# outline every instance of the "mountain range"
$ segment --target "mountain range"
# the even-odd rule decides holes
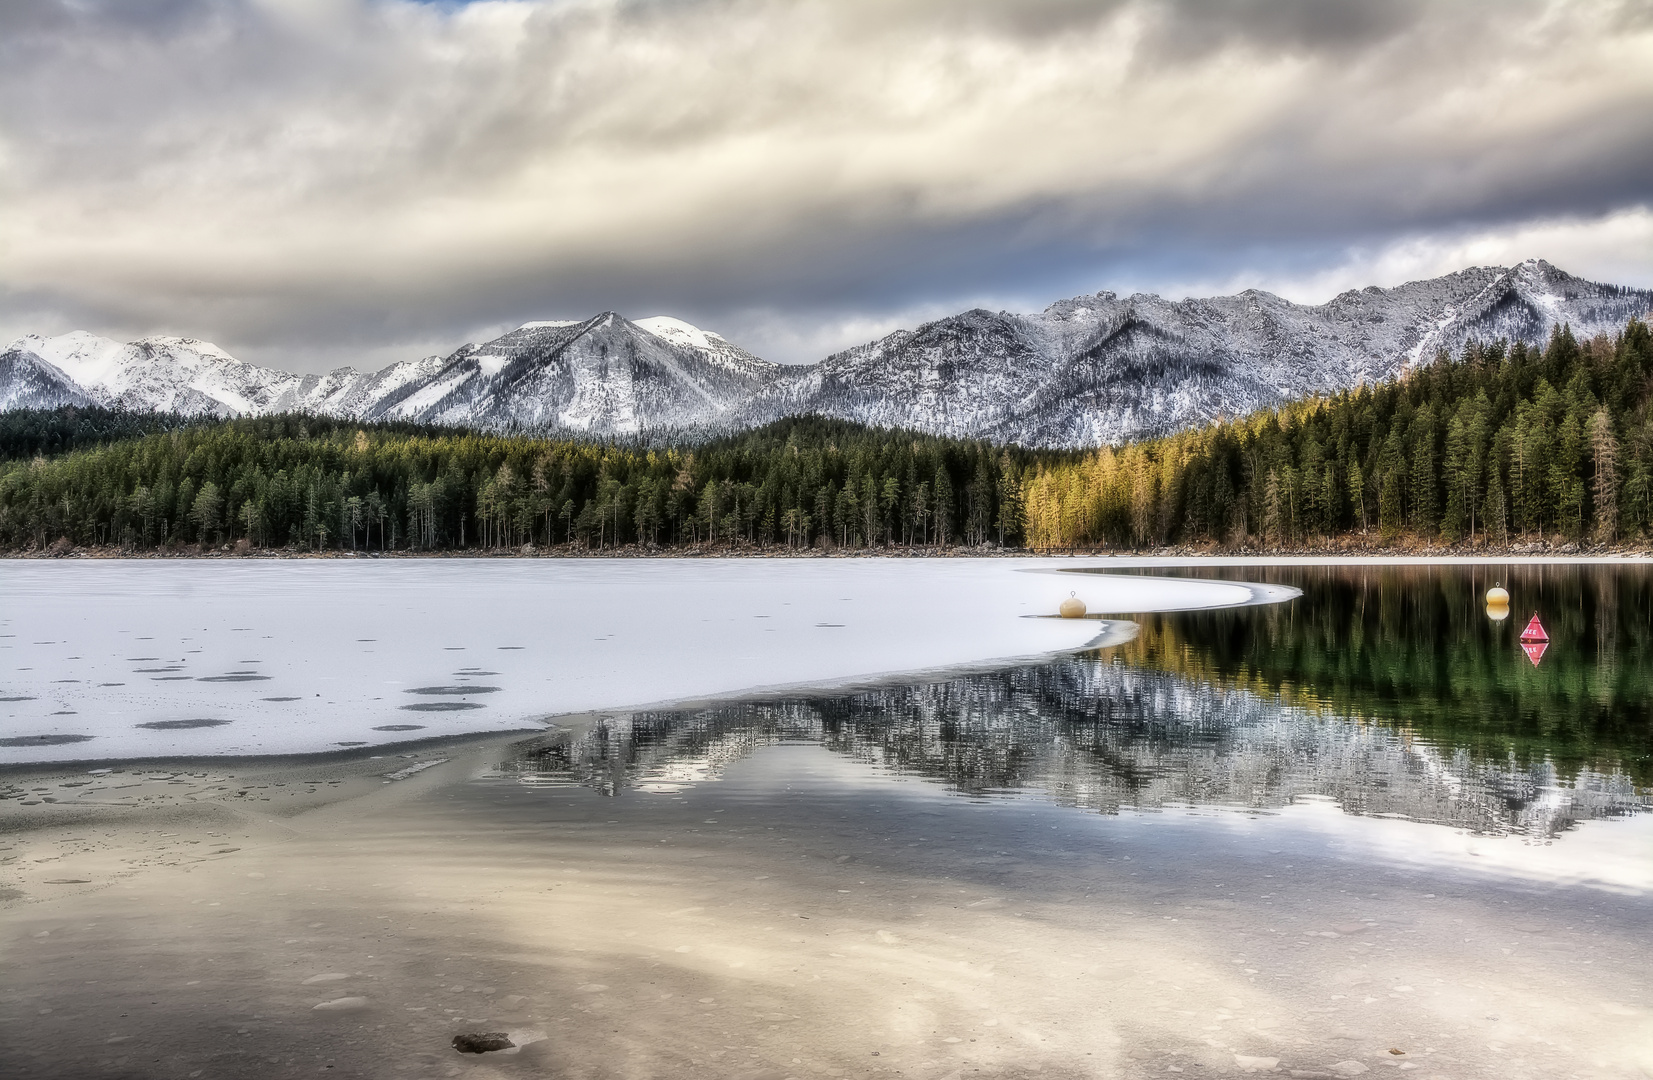
[[[360,420],[399,419],[500,429],[610,436],[655,432],[717,434],[804,412],[948,435],[1043,446],[1091,446],[1150,436],[1392,376],[1472,339],[1544,341],[1555,325],[1567,324],[1580,339],[1619,330],[1628,318],[1653,312],[1653,291],[1587,282],[1536,259],[1509,268],[1481,267],[1387,289],[1368,287],[1308,307],[1256,289],[1225,297],[1170,301],[1155,295],[1101,293],[1057,302],[1036,315],[969,310],[802,365],[770,364],[713,333],[665,316],[632,321],[610,311],[582,321],[531,322],[488,342],[367,372],[346,368],[322,375],[300,375],[241,362],[209,342],[158,336],[124,344],[81,331],[53,337],[24,336],[0,353],[0,409],[93,405],[228,416],[293,410]]]

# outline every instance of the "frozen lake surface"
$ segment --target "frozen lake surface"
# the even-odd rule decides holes
[[[1049,655],[1082,648],[1109,629],[1104,623],[1021,616],[1050,613],[1072,591],[1095,613],[1119,614],[1231,606],[1293,597],[1293,589],[1203,581],[1049,573],[1082,565],[1072,560],[854,560],[202,561],[12,562],[0,565],[0,763],[176,756],[293,754],[528,726],[557,715],[731,695],[760,688],[826,686],[890,675]]]

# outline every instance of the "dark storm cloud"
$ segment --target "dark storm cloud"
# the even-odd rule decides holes
[[[168,0],[150,3],[17,1],[0,10],[0,330],[193,333],[250,356],[308,366],[386,360],[521,320],[612,309],[698,320],[784,359],[804,359],[917,314],[978,302],[1035,303],[1094,288],[1259,285],[1314,290],[1539,254],[1597,276],[1653,278],[1653,2],[1249,0],[930,0],[410,3],[394,0]]]

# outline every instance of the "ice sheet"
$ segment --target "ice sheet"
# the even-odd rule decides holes
[[[0,568],[0,740],[0,763],[181,755],[287,754],[524,726],[555,715],[726,695],[763,687],[816,685],[1078,649],[1098,635],[1098,622],[1020,617],[1051,612],[1072,591],[1095,613],[1127,613],[1254,603],[1260,587],[1205,581],[1024,572],[1081,566],[1075,560],[314,560],[11,562]]]

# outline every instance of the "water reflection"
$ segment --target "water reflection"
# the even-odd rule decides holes
[[[1276,566],[1171,571],[1196,576],[1233,576],[1299,587],[1305,595],[1293,604],[1240,611],[1143,617],[1139,636],[1120,651],[1131,664],[1280,697],[1304,706],[1373,720],[1451,748],[1467,748],[1479,757],[1516,760],[1524,766],[1552,762],[1564,777],[1582,770],[1626,773],[1641,787],[1653,786],[1653,598],[1653,568],[1645,563],[1555,564]],[[1540,666],[1528,662],[1519,639],[1531,613],[1540,614],[1549,640]],[[1495,581],[1509,590],[1515,619],[1487,619],[1482,598]]]
[[[1504,569],[1499,576],[1544,609],[1558,647],[1547,670],[1532,671],[1512,639],[1480,612],[1474,570],[1417,574],[1294,567],[1273,579],[1304,589],[1304,599],[1285,607],[1145,618],[1139,638],[1122,647],[1037,665],[917,685],[610,716],[577,738],[555,735],[532,744],[499,769],[527,783],[585,785],[604,794],[668,790],[717,778],[730,763],[779,741],[812,741],[877,769],[937,782],[971,797],[1032,793],[1078,808],[1107,813],[1199,804],[1262,812],[1304,799],[1332,799],[1350,814],[1403,817],[1482,833],[1552,838],[1581,821],[1646,809],[1648,622],[1627,615],[1633,604],[1644,613],[1646,577],[1546,576]]]

